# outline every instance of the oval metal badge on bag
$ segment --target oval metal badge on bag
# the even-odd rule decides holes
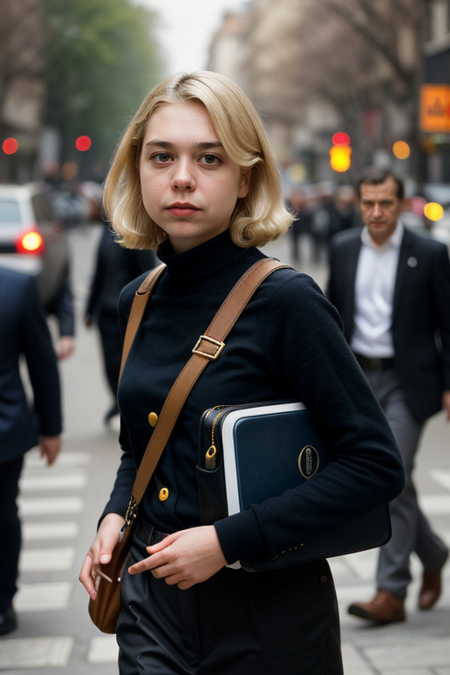
[[[307,445],[301,450],[298,460],[298,466],[301,473],[305,479],[309,479],[316,474],[318,470],[320,462],[319,454],[317,450],[311,445]]]

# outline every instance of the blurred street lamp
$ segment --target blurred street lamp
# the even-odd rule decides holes
[[[424,214],[427,219],[433,221],[437,221],[441,220],[444,214],[444,210],[442,206],[438,203],[434,202],[430,202],[425,205],[424,210]]]
[[[399,140],[395,142],[393,146],[392,151],[395,157],[402,160],[406,159],[410,156],[411,152],[410,146],[404,141]]]

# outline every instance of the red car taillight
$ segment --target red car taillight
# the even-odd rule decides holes
[[[16,241],[16,249],[18,253],[32,254],[37,255],[42,255],[45,250],[45,244],[42,235],[38,232],[34,230],[31,230],[21,234]]]

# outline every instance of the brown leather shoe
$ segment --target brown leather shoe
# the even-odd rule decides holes
[[[383,590],[379,590],[375,595],[372,600],[366,603],[352,603],[348,609],[348,614],[380,624],[385,624],[393,622],[405,621],[404,600],[388,591]]]
[[[442,591],[442,571],[444,564],[442,567],[432,572],[423,571],[422,584],[419,594],[419,598],[418,605],[420,610],[428,610],[432,608],[438,600]]]

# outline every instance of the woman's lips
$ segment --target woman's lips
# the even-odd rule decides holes
[[[190,204],[173,204],[166,209],[173,215],[180,217],[186,217],[191,216],[199,212],[199,209],[194,206]]]

